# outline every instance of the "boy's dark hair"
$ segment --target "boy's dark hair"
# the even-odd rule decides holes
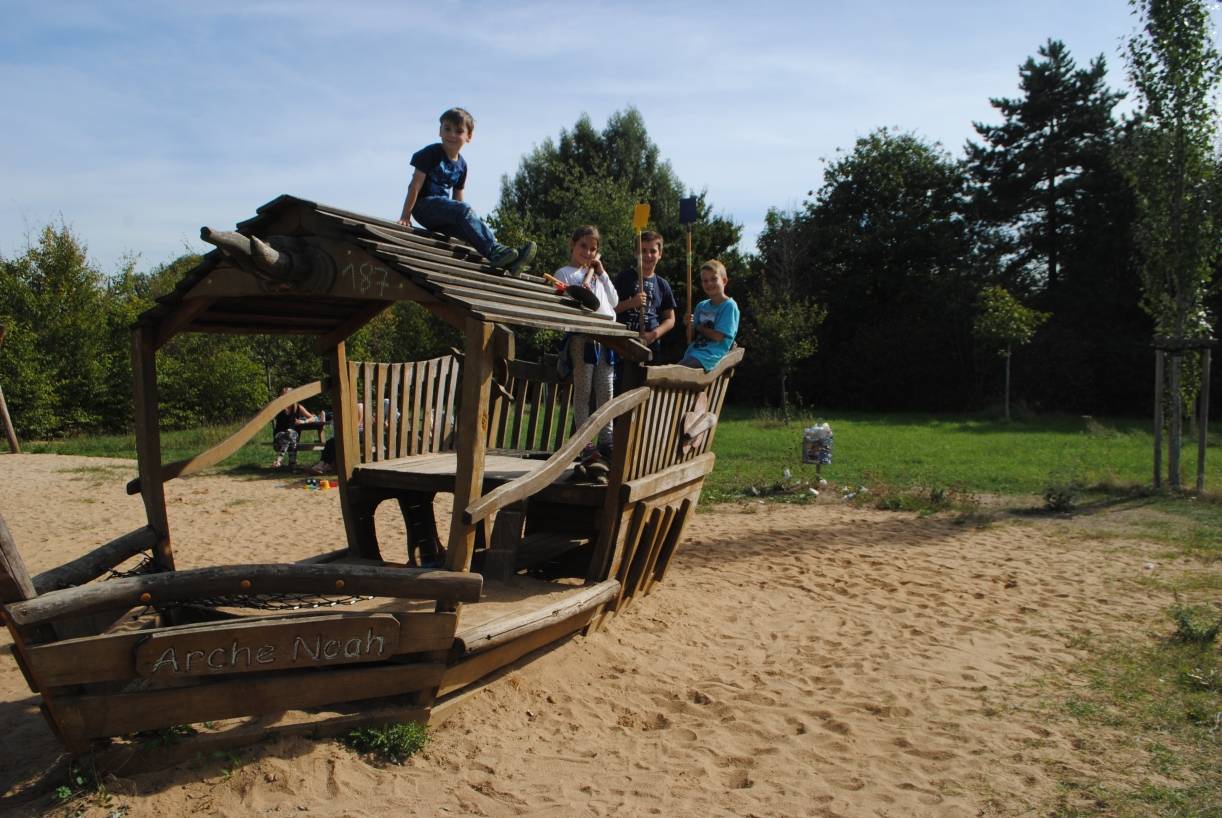
[[[637,244],[638,248],[647,242],[658,242],[659,250],[663,249],[664,245],[662,234],[652,230],[646,230],[641,233],[639,241]]]
[[[574,244],[584,237],[592,237],[601,244],[601,237],[598,228],[592,225],[584,225],[575,229],[571,236],[570,244]]]
[[[457,126],[464,126],[468,134],[473,136],[474,126],[475,124],[472,115],[464,109],[459,107],[454,107],[444,112],[439,119],[440,124],[448,122],[452,125]]]

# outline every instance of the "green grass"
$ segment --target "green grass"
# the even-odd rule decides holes
[[[23,443],[22,451],[34,454],[51,454],[132,459],[136,458],[136,444],[134,434],[78,436],[54,440]],[[241,422],[225,425],[209,426],[185,430],[161,431],[162,462],[171,462],[194,456],[219,443],[242,426]],[[266,466],[270,463],[273,455],[270,445],[272,435],[270,424],[222,464],[223,468]],[[96,469],[106,469],[104,465]]]
[[[1218,772],[1222,767],[1222,665],[1217,644],[1183,639],[1182,611],[1173,608],[1154,636],[1126,639],[1110,644],[1087,644],[1088,656],[1072,672],[1087,683],[1062,696],[1062,713],[1082,725],[1081,751],[1104,762],[1099,765],[1077,765],[1077,771],[1062,778],[1055,807],[1049,814],[1063,818],[1102,816],[1125,818],[1171,817],[1178,818],[1218,818],[1222,816]]]
[[[1073,416],[1041,417],[1007,423],[968,416],[850,413],[822,415],[835,433],[833,464],[822,468],[822,477],[842,487],[881,484],[894,487],[953,488],[961,492],[1018,495],[1042,495],[1050,482],[1078,482],[1087,487],[1149,486],[1152,472],[1152,435],[1147,421],[1098,419]],[[776,483],[788,467],[794,479],[813,481],[816,467],[799,463],[802,430],[816,421],[814,415],[786,421],[766,413],[733,407],[726,410],[718,427],[715,448],[720,462],[705,487],[706,498],[720,500],[750,495]],[[1222,436],[1210,436],[1206,476],[1206,489],[1222,489]],[[1186,444],[1182,457],[1184,485],[1194,486],[1196,462],[1195,438]]]

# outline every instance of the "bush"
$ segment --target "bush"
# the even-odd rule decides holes
[[[353,731],[343,740],[346,745],[355,751],[375,756],[393,763],[400,764],[423,748],[427,741],[427,730],[423,725],[412,722],[362,728]]]
[[[1185,644],[1208,645],[1213,643],[1222,629],[1222,617],[1215,615],[1209,610],[1194,606],[1185,605],[1177,602],[1170,610],[1170,615],[1176,626],[1176,630],[1172,637],[1173,640]]]

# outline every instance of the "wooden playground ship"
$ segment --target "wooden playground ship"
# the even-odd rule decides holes
[[[736,348],[710,373],[672,366],[644,367],[650,352],[622,325],[582,309],[534,276],[507,277],[484,265],[473,251],[441,236],[282,195],[232,232],[201,231],[217,248],[133,327],[132,349],[139,476],[127,488],[142,495],[148,523],[64,565],[31,578],[0,518],[0,608],[14,640],[14,655],[56,736],[74,754],[96,748],[100,739],[207,722],[194,747],[243,743],[277,732],[333,734],[361,721],[437,719],[462,698],[463,689],[531,652],[579,631],[589,632],[662,579],[715,458],[710,446],[729,380],[743,353]],[[220,462],[253,437],[281,409],[325,391],[330,393],[345,547],[296,564],[245,564],[176,571],[163,485]],[[327,361],[327,377],[278,397],[232,437],[192,459],[161,462],[155,350],[183,331],[312,335]],[[571,432],[570,388],[550,366],[515,359],[513,325],[584,333],[616,349],[629,363],[619,394]],[[374,363],[347,360],[344,340],[394,302],[414,300],[462,332],[462,353],[415,362]],[[613,418],[613,455],[605,485],[573,475],[574,456]],[[405,516],[407,543],[383,550],[374,528],[374,509],[393,498]],[[436,492],[453,493],[453,514],[438,530],[432,507]],[[120,575],[112,570],[144,554],[143,570]],[[422,556],[441,560],[442,569],[422,567]],[[296,599],[300,609],[268,603]]]

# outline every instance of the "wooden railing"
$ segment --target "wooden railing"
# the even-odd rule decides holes
[[[238,430],[221,442],[196,456],[164,465],[160,469],[163,482],[197,472],[214,465],[229,457],[259,433],[263,427],[272,421],[278,412],[298,402],[317,396],[322,390],[321,381],[313,381],[276,397]],[[126,490],[130,496],[141,492],[141,482],[138,477],[128,482]]]
[[[353,385],[350,418],[363,417],[362,441],[360,445],[360,462],[372,462],[408,456],[453,450],[459,386],[459,362],[452,354],[427,360],[403,363],[349,362],[350,381]],[[358,412],[357,402],[363,405],[363,412]]]

